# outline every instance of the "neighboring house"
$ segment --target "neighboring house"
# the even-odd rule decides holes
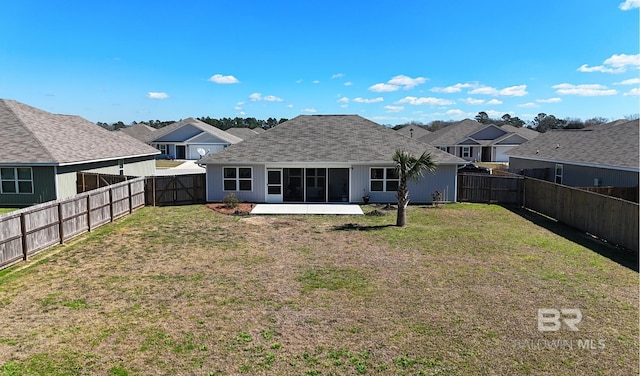
[[[518,128],[508,125],[500,127],[493,124],[483,124],[473,120],[467,119],[452,124],[419,138],[419,140],[468,161],[483,162],[508,162],[508,157],[505,153],[510,149],[526,142],[536,137],[539,133],[531,129],[525,128]]]
[[[576,130],[555,130],[549,131],[522,145],[509,151],[509,171],[541,178],[561,184],[578,187],[603,186],[626,187],[638,187],[640,167],[639,126],[638,120],[631,121],[619,121],[603,125]]]
[[[244,140],[250,139],[251,138],[265,131],[261,128],[256,128],[252,129],[250,128],[234,127],[232,128],[226,129],[225,132],[226,132]]]
[[[133,125],[118,129],[121,131],[132,137],[133,137],[143,142],[148,143],[154,136],[156,129],[147,125],[143,123],[138,123]]]
[[[155,169],[155,155],[157,150],[123,133],[109,131],[93,123],[78,116],[53,114],[13,100],[0,99],[0,148],[3,152],[0,158],[0,207],[25,206],[68,197],[76,194],[76,173],[80,171],[119,175],[138,176],[154,175]]]
[[[427,128],[421,125],[410,124],[402,127],[403,128],[396,129],[396,131],[408,137],[415,138],[419,138],[427,135],[431,133]]]
[[[206,155],[218,152],[228,146],[242,141],[242,139],[213,126],[199,120],[192,118],[188,118],[153,131],[149,133],[139,124],[123,129],[123,132],[127,133],[157,148],[162,153],[157,157],[162,158],[185,160],[197,160]],[[154,128],[146,127],[150,129]]]
[[[438,166],[435,174],[426,173],[419,182],[410,182],[410,196],[413,203],[431,202],[433,193],[437,190],[443,193],[443,201],[456,201],[457,167],[465,162],[461,159],[403,135],[389,128],[355,115],[302,115],[278,125],[255,137],[229,147],[221,152],[204,157],[198,163],[207,166],[207,201],[220,202],[228,193],[234,193],[242,201],[261,203],[304,202],[362,202],[365,195],[370,196],[371,202],[387,203],[397,201],[396,193],[399,180],[394,171],[392,158],[395,151],[401,149],[418,156],[426,151],[431,152]]]

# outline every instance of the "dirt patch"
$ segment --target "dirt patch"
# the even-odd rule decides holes
[[[234,208],[227,207],[224,203],[212,203],[206,205],[206,207],[219,213],[227,215],[245,215],[249,214],[255,205],[256,204],[250,203],[240,203]]]

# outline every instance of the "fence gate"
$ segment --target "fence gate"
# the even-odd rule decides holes
[[[483,174],[458,174],[458,201],[463,202],[486,203],[492,203],[522,205],[523,201],[523,184],[524,178],[521,176],[502,176]]]
[[[189,174],[191,175],[157,176],[147,177],[145,181],[145,187],[146,205],[156,206],[173,205],[184,205],[189,204],[204,203],[206,200],[205,174]]]

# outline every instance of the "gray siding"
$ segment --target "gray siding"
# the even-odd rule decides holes
[[[483,129],[469,136],[469,137],[473,138],[477,140],[493,140],[498,138],[504,136],[507,132],[499,128],[489,126],[489,127]]]
[[[49,201],[56,199],[55,174],[54,167],[32,167],[33,183],[33,194],[0,194],[0,206],[7,207],[21,207]]]
[[[186,125],[167,134],[159,138],[153,140],[153,142],[182,142],[193,137],[204,131],[190,125]]]
[[[590,187],[594,186],[594,179],[599,178],[601,182],[600,186],[627,187],[634,187],[638,186],[639,176],[639,172],[626,171],[574,165],[567,163],[561,163],[563,166],[563,184],[575,187]],[[540,169],[545,168],[550,170],[549,176],[547,180],[554,181],[555,175],[555,167],[556,163],[552,162],[540,161],[510,157],[509,162],[509,169],[517,171],[523,169]]]
[[[265,165],[245,165],[232,164],[228,165],[207,165],[206,176],[207,194],[206,199],[210,202],[221,202],[225,195],[232,193],[227,191],[223,191],[223,167],[252,167],[253,180],[252,185],[252,191],[239,191],[233,192],[240,200],[245,202],[260,203],[265,202]]]

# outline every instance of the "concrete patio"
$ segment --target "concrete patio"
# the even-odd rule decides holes
[[[250,214],[255,215],[264,215],[268,214],[285,215],[362,215],[364,214],[359,205],[353,204],[256,204]]]

